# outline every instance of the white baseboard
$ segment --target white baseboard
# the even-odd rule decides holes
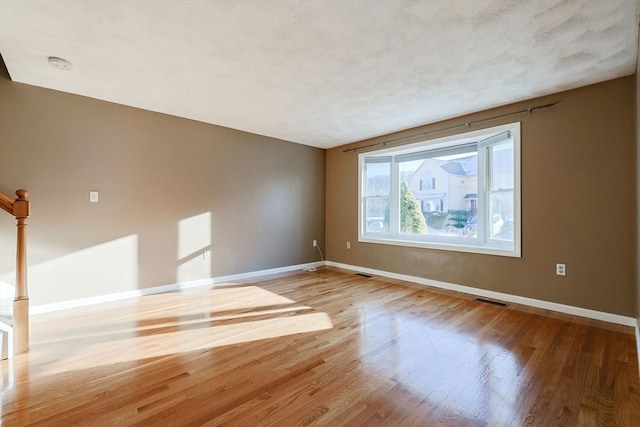
[[[638,330],[640,329],[640,320],[630,317],[530,298],[466,286],[460,285],[374,269],[329,261],[302,264],[236,274],[173,284],[159,286],[91,297],[35,306],[30,309],[32,315],[96,304],[153,294],[187,289],[202,286],[208,286],[287,272],[325,265],[420,284],[494,299],[590,318],[633,327],[636,329],[636,342],[638,346],[638,354],[640,359],[640,339]]]
[[[530,298],[461,285],[427,279],[419,277],[383,271],[369,268],[356,266],[329,261],[325,261],[325,265],[375,275],[401,280],[413,283],[445,289],[489,298],[519,304],[550,310],[563,313],[629,326],[635,327],[637,332],[638,323],[635,318],[609,313]],[[638,342],[638,336],[636,331],[636,342]]]
[[[72,308],[97,304],[154,294],[188,289],[203,286],[210,286],[223,283],[243,280],[258,277],[305,269],[312,267],[318,267],[324,265],[324,262],[309,263],[262,270],[217,277],[152,287],[90,297],[59,302],[34,306],[30,308],[30,314],[33,315],[52,312]]]

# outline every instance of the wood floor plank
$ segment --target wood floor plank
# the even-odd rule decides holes
[[[374,426],[522,426],[640,425],[640,386],[633,328],[513,304],[503,307],[477,302],[473,296],[378,277],[366,278],[340,269],[324,267],[315,272],[286,273],[234,284],[156,295],[34,316],[31,352],[0,363],[2,387],[0,414],[2,425],[193,426]]]

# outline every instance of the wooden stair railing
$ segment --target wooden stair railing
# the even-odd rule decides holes
[[[13,349],[14,355],[28,351],[29,347],[29,300],[27,290],[27,272],[26,249],[26,228],[30,210],[30,203],[28,200],[28,191],[23,189],[16,190],[17,199],[13,200],[8,196],[0,192],[0,207],[15,217],[17,221],[16,273],[16,279],[15,298],[13,304]]]

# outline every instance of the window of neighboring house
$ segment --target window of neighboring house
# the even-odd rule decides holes
[[[359,192],[361,197],[359,239],[365,242],[413,246],[520,257],[520,123],[506,125],[386,150],[359,154],[360,169]]]
[[[435,185],[435,178],[429,178],[425,179],[420,179],[419,182],[419,190],[421,191],[428,190],[432,190],[436,188]]]

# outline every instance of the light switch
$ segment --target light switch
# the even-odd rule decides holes
[[[90,202],[95,203],[97,203],[99,200],[99,193],[96,191],[90,191],[90,199],[89,197]]]

